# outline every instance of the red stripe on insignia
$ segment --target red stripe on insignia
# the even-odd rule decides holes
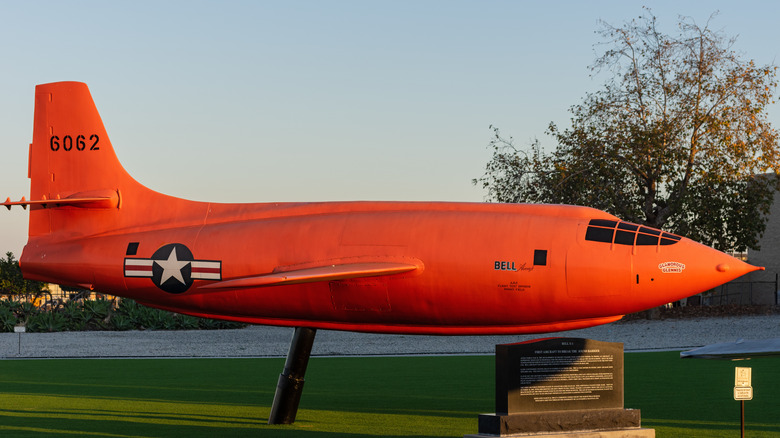
[[[221,261],[210,261],[196,260],[191,262],[191,276],[193,279],[208,280],[221,280]]]
[[[200,268],[192,267],[192,272],[205,273],[217,273],[217,274],[221,272],[221,268]]]
[[[124,271],[125,277],[140,277],[147,278],[152,277],[153,265],[154,261],[150,259],[124,259]]]

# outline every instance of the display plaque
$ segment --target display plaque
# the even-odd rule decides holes
[[[623,344],[604,342],[580,338],[549,338],[514,344],[496,345],[496,414],[504,414],[574,410],[623,408]]]

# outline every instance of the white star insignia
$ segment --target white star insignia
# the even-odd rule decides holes
[[[185,282],[182,273],[183,268],[191,262],[189,261],[179,261],[177,258],[176,249],[174,246],[167,260],[155,260],[154,262],[164,269],[160,280],[160,284],[164,284],[168,279],[173,278],[185,285]]]

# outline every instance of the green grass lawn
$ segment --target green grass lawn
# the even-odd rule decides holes
[[[0,360],[0,436],[64,436],[75,435],[116,437],[285,436],[459,436],[477,431],[477,414],[493,411],[493,357],[461,357],[339,358],[312,358],[297,421],[293,426],[266,426],[282,359]],[[635,353],[626,355],[626,407],[642,409],[643,425],[655,428],[659,437],[696,436],[739,436],[739,403],[732,398],[734,366],[753,366],[754,400],[746,402],[748,437],[780,435],[780,358],[737,362],[680,359],[677,352],[664,353]]]
[[[752,385],[754,389],[754,399],[745,403],[746,437],[780,437],[780,358],[760,358],[744,361],[705,360],[699,359],[680,359],[678,352],[634,353],[625,355],[625,407],[641,408],[643,425],[654,428],[658,437],[694,436],[699,437],[739,437],[740,403],[733,399],[734,367],[752,367]]]

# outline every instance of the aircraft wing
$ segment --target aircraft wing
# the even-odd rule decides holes
[[[240,288],[283,285],[288,284],[294,284],[341,280],[353,278],[382,276],[412,271],[418,269],[418,265],[406,263],[378,262],[365,262],[363,263],[354,263],[330,265],[294,270],[287,270],[261,275],[227,280],[202,286],[203,289]]]

